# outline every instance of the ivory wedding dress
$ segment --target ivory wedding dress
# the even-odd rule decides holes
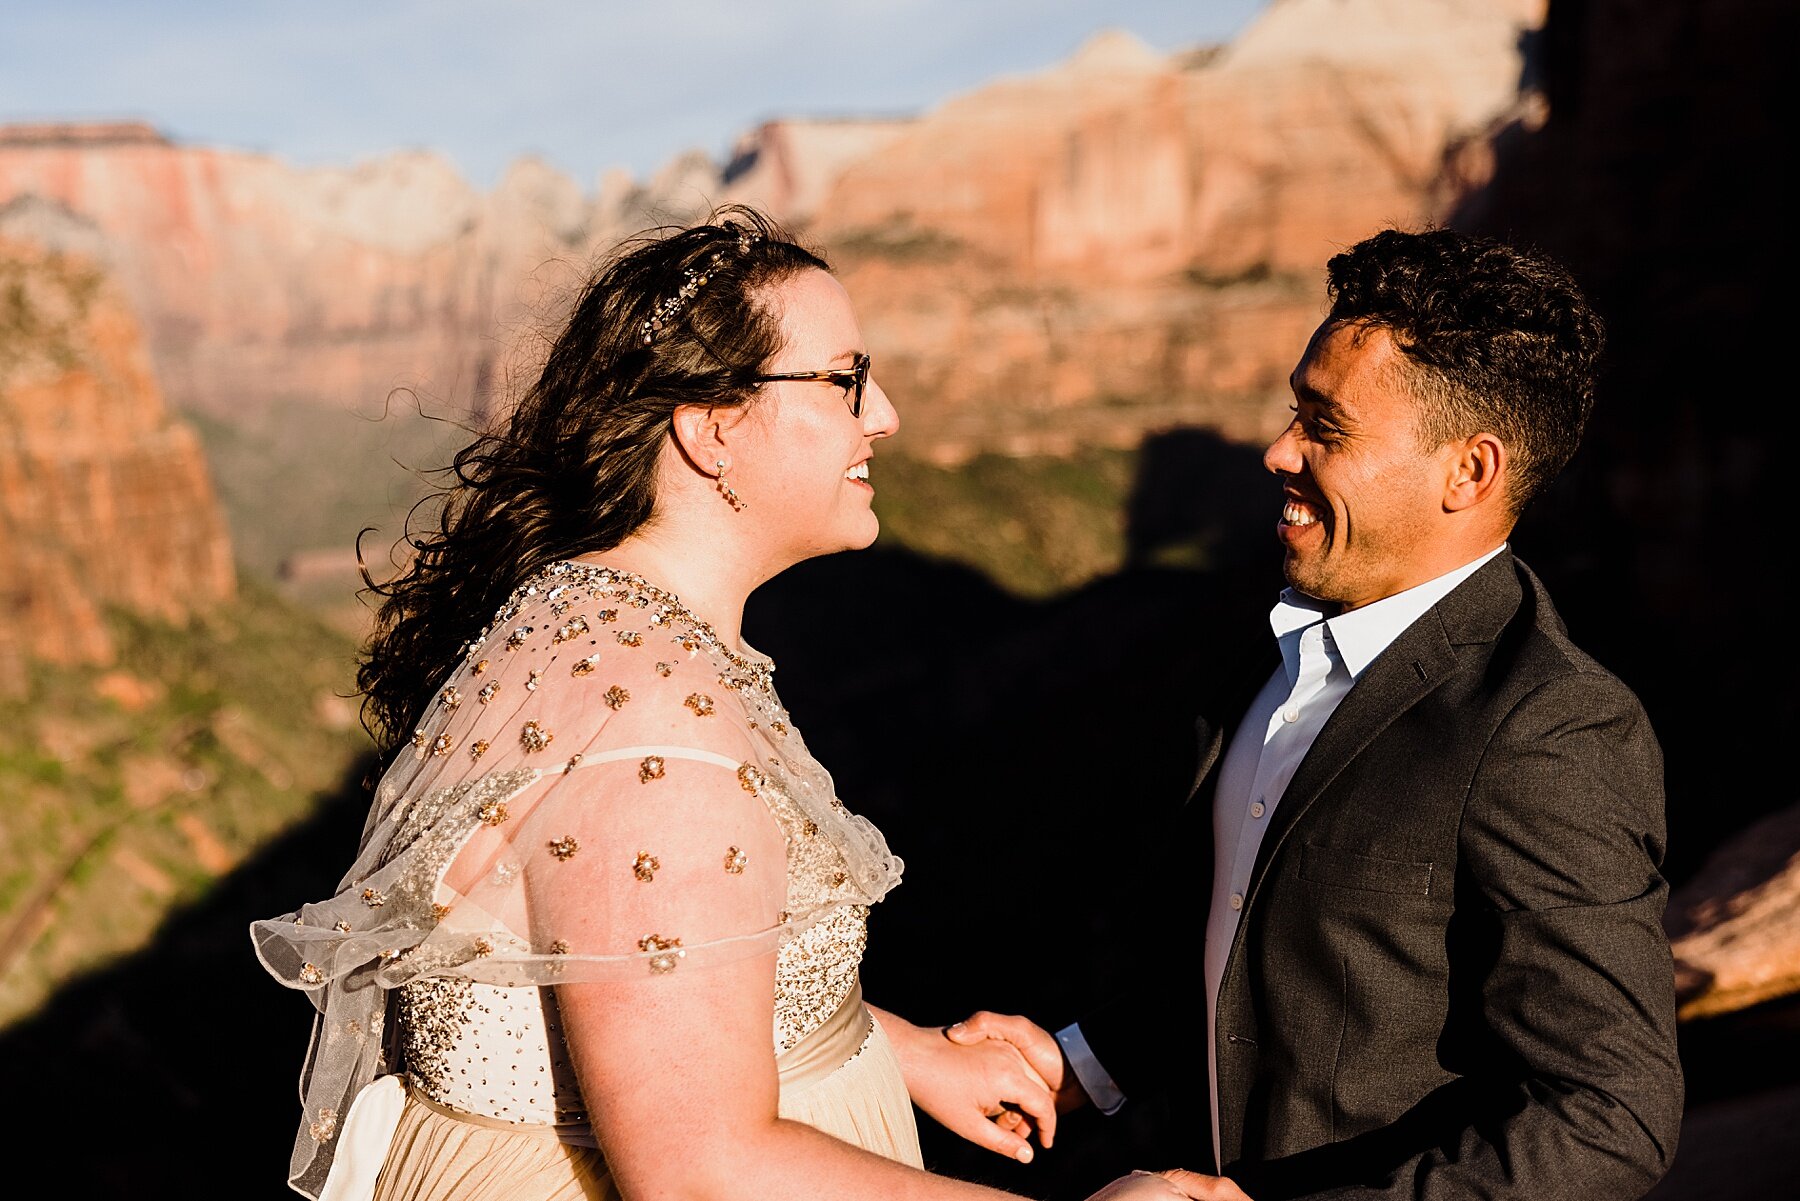
[[[772,1044],[780,1079],[780,1114],[911,1165],[922,1162],[911,1107],[891,1046],[863,1003],[858,982],[868,908],[898,882],[901,866],[872,824],[847,812],[774,693],[768,659],[734,652],[675,598],[636,575],[565,561],[527,580],[471,644],[431,711],[380,781],[358,858],[334,897],[251,927],[261,961],[280,981],[309,993],[320,1011],[302,1083],[304,1111],[289,1180],[298,1191],[330,1201],[351,1198],[605,1197],[613,1195],[561,1036],[553,985],[591,981],[659,982],[772,951],[776,964]],[[684,789],[724,772],[740,804],[699,803]],[[786,857],[746,853],[759,837]],[[721,918],[751,911],[768,920]]]

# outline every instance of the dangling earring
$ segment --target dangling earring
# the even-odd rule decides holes
[[[718,460],[715,464],[717,475],[716,487],[727,503],[736,511],[742,511],[748,506],[730,485],[724,474],[727,467],[726,461]]]

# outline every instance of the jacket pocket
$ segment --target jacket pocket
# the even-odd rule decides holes
[[[1383,893],[1418,896],[1430,896],[1434,865],[1431,861],[1406,861],[1377,858],[1342,849],[1302,844],[1299,873],[1302,880],[1333,886]]]

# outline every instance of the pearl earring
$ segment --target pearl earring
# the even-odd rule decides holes
[[[719,460],[714,463],[717,474],[716,486],[721,495],[730,506],[736,511],[742,511],[748,506],[730,485],[725,476],[727,465],[725,461]]]

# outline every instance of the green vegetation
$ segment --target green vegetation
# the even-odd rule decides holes
[[[882,542],[974,566],[1004,587],[1022,595],[1043,596],[1070,589],[1120,567],[1125,557],[1125,513],[1137,462],[1135,452],[1088,449],[1069,457],[1014,458],[987,454],[955,467],[936,466],[896,454],[877,455],[871,480],[877,488],[876,510],[883,523]]]
[[[34,262],[0,252],[0,374],[10,373],[34,359],[65,371],[80,361],[71,334],[85,319],[103,281],[98,270],[53,252]]]
[[[1242,287],[1263,286],[1286,293],[1303,294],[1318,285],[1313,276],[1289,271],[1276,271],[1268,262],[1259,260],[1233,272],[1216,272],[1200,266],[1189,267],[1183,274],[1190,285],[1209,290],[1222,290]]]
[[[364,554],[374,563],[384,562],[409,506],[435,488],[437,478],[424,474],[447,464],[454,451],[473,437],[456,425],[423,417],[412,407],[398,403],[387,417],[372,417],[299,398],[282,398],[223,420],[199,413],[183,414],[199,431],[235,546],[246,567],[266,579],[274,579],[295,552],[332,548],[349,557],[358,531],[367,526],[379,527],[364,543]],[[355,579],[353,565],[342,571],[336,585],[349,585]]]
[[[890,225],[865,227],[834,236],[827,250],[834,259],[841,258],[845,260],[878,259],[915,264],[947,262],[965,256],[971,248],[961,239],[946,232],[901,221]]]
[[[111,621],[119,658],[111,668],[32,667],[25,694],[0,703],[0,946],[0,1025],[30,1013],[62,982],[144,945],[167,913],[196,899],[250,852],[313,812],[320,796],[340,788],[367,743],[349,699],[354,651],[348,639],[249,579],[235,603],[182,627],[118,616]]]

